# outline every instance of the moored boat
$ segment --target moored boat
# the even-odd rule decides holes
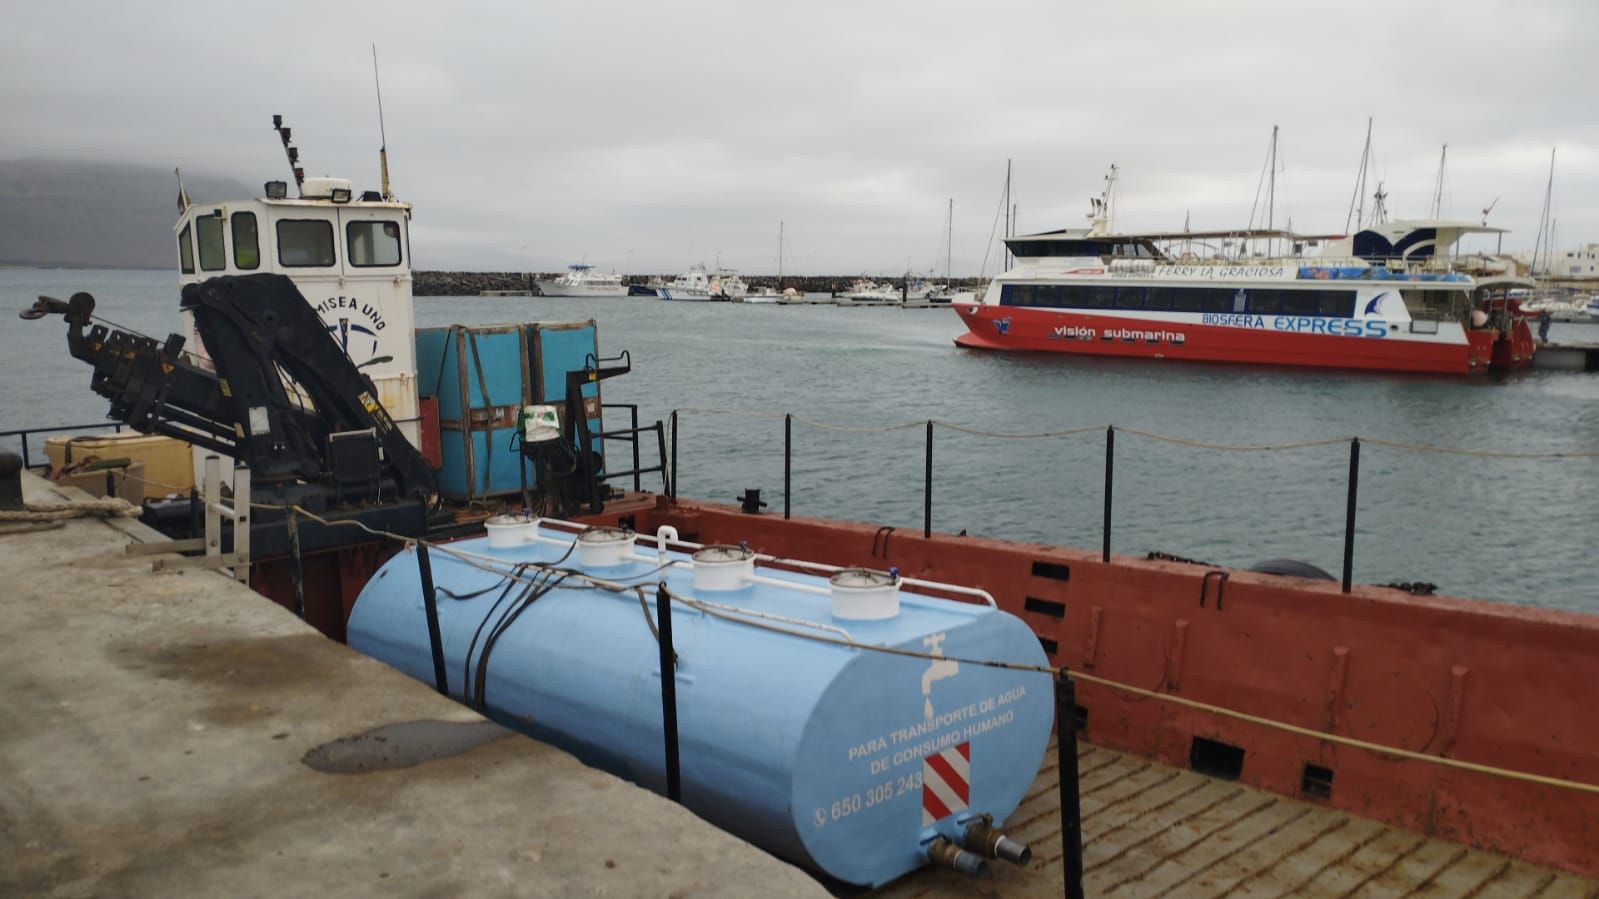
[[[537,281],[539,288],[543,296],[558,297],[619,297],[628,295],[628,289],[619,274],[595,271],[594,266],[584,263],[568,265],[567,273],[555,279]]]
[[[712,300],[711,282],[704,264],[695,264],[685,273],[658,288],[659,295],[663,300],[702,302]]]
[[[1094,227],[1017,236],[1005,241],[1018,264],[995,279],[980,300],[952,304],[969,330],[955,341],[964,348],[1057,352],[1086,355],[1421,372],[1462,373],[1528,366],[1534,351],[1530,329],[1504,306],[1485,308],[1474,300],[1475,281],[1448,265],[1448,255],[1464,234],[1501,232],[1472,222],[1435,219],[1395,221],[1371,226],[1353,235],[1329,238],[1321,256],[1245,258],[1174,256],[1171,249],[1207,239],[1307,242],[1304,236],[1278,231],[1118,234],[1107,231],[1109,197],[1096,201]]]

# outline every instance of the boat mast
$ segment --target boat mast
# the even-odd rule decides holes
[[[1444,182],[1447,153],[1447,142],[1442,148],[1431,208],[1431,217],[1437,219],[1441,213],[1441,204]]]
[[[1535,240],[1535,246],[1532,258],[1530,275],[1536,278],[1540,248],[1547,243],[1552,243],[1552,233],[1548,242],[1543,239],[1548,225],[1551,208],[1553,175],[1554,175],[1555,148],[1552,148],[1549,175],[1546,185],[1546,189],[1538,234]]]
[[[1002,209],[1005,216],[1005,227],[1004,236],[1007,241],[1011,237],[1012,219],[1011,191],[1012,185],[1012,160],[1007,158],[1007,173],[1004,192],[1004,199]],[[1005,271],[1011,267],[1011,257],[1008,243],[1006,243],[1003,258]]]
[[[1357,175],[1357,181],[1354,193],[1351,200],[1349,213],[1346,218],[1345,234],[1350,233],[1352,227],[1358,229],[1363,225],[1364,215],[1364,200],[1371,147],[1372,127],[1372,118],[1368,116],[1368,128],[1362,156]]]
[[[381,100],[381,88],[375,42],[372,47],[377,104],[380,122],[380,179],[381,195],[386,202],[394,199],[390,186],[389,173],[386,154],[386,135]]]
[[[777,276],[777,292],[781,293],[783,288],[782,284],[783,280],[783,251],[784,223],[780,220],[779,239],[778,273]]]
[[[949,286],[952,266],[952,238],[953,216],[953,198],[949,198],[947,217],[946,258],[946,274],[945,279],[946,287]]]

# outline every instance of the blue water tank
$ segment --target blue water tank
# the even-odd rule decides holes
[[[495,559],[503,567],[530,562],[521,572],[545,587],[534,599],[532,585],[435,550],[431,557],[450,694],[469,703],[481,684],[483,712],[501,723],[567,750],[587,763],[657,791],[665,791],[659,648],[654,632],[657,583],[665,581],[672,595],[706,604],[672,603],[683,803],[702,817],[777,855],[856,885],[881,885],[926,863],[925,845],[938,834],[958,840],[966,822],[985,812],[1001,825],[1027,793],[1046,750],[1055,707],[1049,675],[968,664],[957,659],[983,659],[1042,666],[1048,662],[1033,632],[1017,618],[990,606],[912,593],[878,573],[816,575],[752,566],[737,547],[657,555],[609,531],[576,548],[569,533],[533,525],[518,540],[499,535],[449,544],[449,549]],[[406,550],[386,563],[361,592],[348,623],[349,645],[423,681],[434,681],[416,554]],[[939,658],[906,657],[842,645],[844,641],[932,654]]]

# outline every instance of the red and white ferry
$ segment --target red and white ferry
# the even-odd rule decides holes
[[[1462,373],[1528,366],[1535,349],[1531,331],[1501,300],[1496,307],[1476,297],[1477,282],[1451,265],[1454,246],[1465,234],[1502,232],[1473,222],[1434,219],[1385,221],[1348,236],[1306,237],[1280,231],[1114,234],[1108,231],[1108,201],[1100,200],[1090,228],[1018,236],[1006,240],[1017,265],[994,280],[979,301],[953,304],[969,331],[955,341],[964,348],[1397,371]],[[1176,252],[1214,239],[1231,246],[1278,239],[1298,246],[1323,244],[1322,255],[1241,259]]]

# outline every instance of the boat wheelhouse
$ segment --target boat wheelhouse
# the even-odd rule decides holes
[[[955,341],[965,348],[1060,352],[1091,355],[1402,371],[1458,373],[1527,365],[1534,351],[1530,331],[1507,308],[1487,309],[1474,297],[1475,281],[1454,265],[1449,253],[1464,234],[1501,232],[1472,222],[1429,219],[1386,222],[1347,236],[1315,237],[1280,231],[1108,234],[1099,218],[1093,228],[1019,236],[1006,240],[1017,265],[994,280],[980,301],[953,303],[969,331]],[[1292,247],[1292,254],[1251,256],[1227,251],[1262,243]],[[1322,245],[1320,256],[1300,255],[1310,245]]]
[[[288,198],[287,181],[266,181],[263,196],[249,200],[186,205],[174,226],[180,268],[179,287],[224,275],[274,273],[291,277],[348,356],[376,384],[379,400],[414,445],[419,440],[412,286],[408,234],[411,206],[375,190],[356,195],[347,179],[325,177],[299,178],[299,197]],[[192,314],[182,313],[186,350],[209,365],[203,340],[197,339]]]

